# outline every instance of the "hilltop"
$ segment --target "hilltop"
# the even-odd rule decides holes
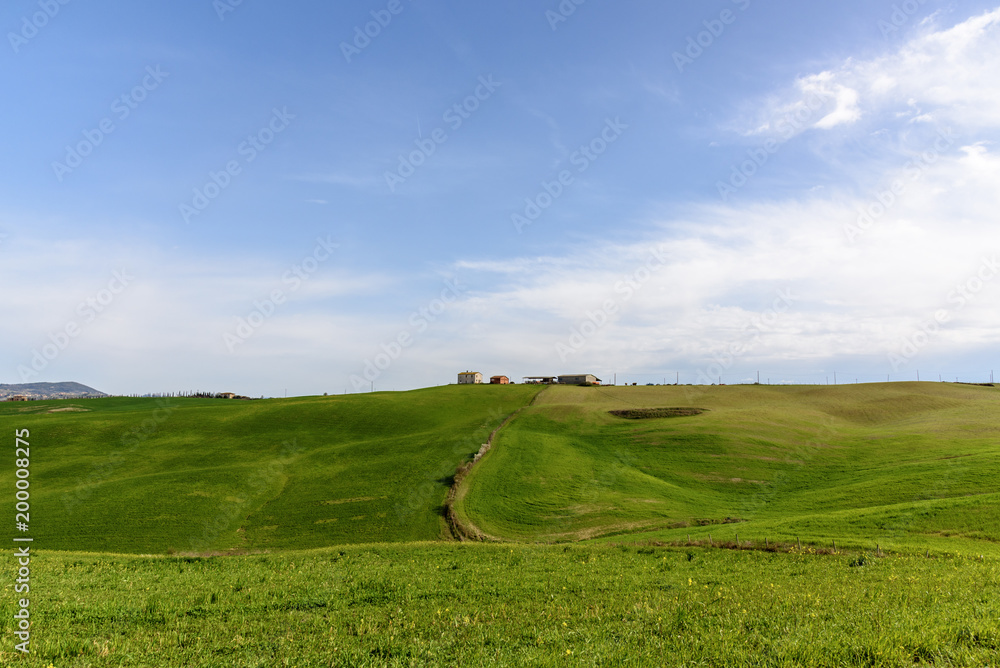
[[[34,400],[91,398],[108,396],[103,393],[85,385],[74,382],[61,382],[57,383],[0,384],[0,401],[5,400],[12,396],[22,395]]]

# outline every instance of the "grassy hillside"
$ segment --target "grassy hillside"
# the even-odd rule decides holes
[[[511,539],[537,541],[568,540],[633,533],[642,540],[713,539],[795,539],[830,544],[924,549],[997,552],[1000,532],[1000,389],[937,383],[898,383],[823,387],[738,386],[688,387],[549,388],[500,434],[495,447],[469,476],[458,512],[488,534]],[[699,416],[629,420],[609,414],[611,410],[691,406],[708,410]]]
[[[396,544],[228,558],[197,559],[42,553],[32,562],[32,656],[19,662],[10,639],[0,649],[0,664],[64,668],[213,666],[247,668],[345,666],[779,666],[990,666],[1000,657],[1000,565],[993,559],[790,555],[720,550],[471,544]],[[11,620],[16,606],[9,595],[0,602],[0,615]]]
[[[531,400],[538,389],[524,386],[452,387],[407,392],[259,401],[110,399],[0,403],[0,428],[12,438],[16,428],[31,430],[31,532],[39,545],[52,549],[149,553],[304,548],[350,543],[432,540],[442,532],[441,506],[456,466],[474,453],[503,418]],[[13,491],[13,450],[4,470],[4,485]]]

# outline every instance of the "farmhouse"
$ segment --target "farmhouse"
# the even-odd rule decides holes
[[[490,384],[497,384],[501,385],[510,383],[509,377],[500,375],[496,376],[492,376],[490,380]]]
[[[28,397],[24,395],[14,395],[10,397],[9,397],[8,401],[28,401]]]
[[[474,372],[469,371],[458,374],[458,384],[483,384],[483,375],[479,372]]]
[[[575,385],[586,384],[599,384],[602,380],[591,374],[578,374],[574,375],[562,375],[558,377],[558,384],[571,384]]]
[[[218,395],[219,398],[226,399],[235,399],[236,397],[237,396],[233,393],[229,392],[223,392]]]

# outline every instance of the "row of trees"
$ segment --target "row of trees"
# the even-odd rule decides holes
[[[199,391],[180,392],[149,393],[143,394],[113,395],[117,397],[136,398],[190,398],[213,399],[230,399],[251,400],[255,398],[239,395],[230,396],[230,393],[223,393]],[[265,398],[261,395],[260,399]]]

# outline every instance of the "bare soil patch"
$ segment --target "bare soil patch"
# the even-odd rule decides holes
[[[708,409],[689,407],[667,407],[663,408],[637,408],[616,410],[608,411],[613,415],[627,419],[649,419],[668,418],[696,416],[708,411]]]

